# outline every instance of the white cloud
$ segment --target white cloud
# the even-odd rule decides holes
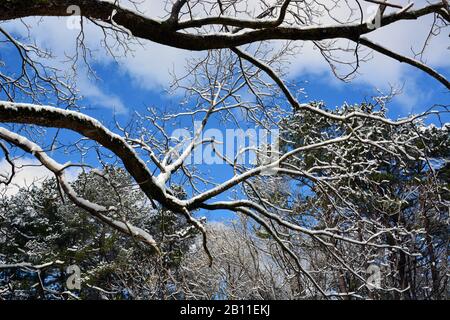
[[[417,85],[417,78],[421,71],[413,67],[368,49],[364,48],[364,53],[372,52],[371,57],[368,61],[361,63],[356,76],[352,81],[355,83],[365,85],[385,92],[389,90],[391,86],[402,91],[396,99],[404,108],[404,112],[413,111],[415,105],[421,101],[427,94]],[[430,30],[433,20],[433,16],[427,16],[416,20],[407,20],[395,23],[369,33],[365,37],[397,53],[412,57],[421,50]],[[291,59],[290,77],[301,79],[319,75],[328,78],[329,83],[339,86],[328,65],[318,50],[313,49],[311,43],[306,43],[299,54]],[[430,41],[422,57],[425,63],[443,73],[448,75],[450,70],[448,33],[443,30]],[[413,9],[417,9],[427,4],[425,0],[420,0],[415,2]],[[341,55],[344,60],[348,61],[353,59],[353,52]],[[370,13],[370,4],[363,3],[363,12]],[[349,41],[343,40],[338,42],[345,45]],[[404,5],[408,2],[404,0],[399,3]],[[442,86],[436,80],[436,86]],[[388,13],[393,11],[389,9]]]
[[[117,114],[123,114],[127,113],[128,109],[127,108],[119,97],[113,94],[103,91],[92,81],[86,77],[82,76],[77,80],[78,87],[83,97],[88,99],[92,104],[98,106],[111,109]]]
[[[16,168],[15,174],[11,184],[6,187],[4,185],[0,185],[0,192],[10,196],[16,194],[20,188],[26,188],[33,185],[40,186],[45,180],[54,176],[51,172],[39,163],[35,158],[23,157],[14,161]],[[0,175],[11,176],[11,165],[3,158],[0,162]],[[80,172],[80,170],[76,168],[68,168],[65,172],[66,176],[69,181],[74,181]]]
[[[190,56],[198,54],[145,41],[142,46],[132,45],[132,51],[128,56],[117,59],[119,68],[112,64],[113,60],[100,46],[103,36],[99,28],[87,22],[85,28],[85,42],[88,47],[94,50],[94,58],[96,62],[126,73],[133,79],[135,84],[143,88],[158,91],[169,83],[171,79],[168,71],[183,72],[184,61]],[[417,86],[412,72],[413,68],[387,57],[375,53],[370,61],[362,63],[358,75],[354,81],[358,83],[384,89],[391,85],[402,87],[408,95],[414,93]],[[399,53],[412,56],[411,49],[419,50],[426,38],[433,18],[431,16],[415,20],[396,23],[370,33],[367,37]],[[43,18],[40,23],[36,24],[36,18],[26,19],[33,27],[31,31],[32,37],[40,45],[50,48],[57,57],[64,58],[65,54],[74,52],[75,39],[79,31],[67,29],[67,18]],[[318,76],[326,76],[334,83],[335,79],[326,63],[318,50],[314,50],[311,43],[304,43],[301,53],[292,59],[290,68],[291,76],[301,78],[309,75]],[[90,99],[95,104],[114,109],[118,112],[125,112],[126,108],[119,98],[86,81],[83,77],[79,77],[79,84],[82,94]],[[425,53],[424,58],[431,66],[448,69],[450,62],[448,58],[448,41],[446,32],[442,32],[439,36],[433,40]],[[143,14],[155,18],[161,18],[166,15],[163,1],[146,0],[140,3],[139,7]],[[333,10],[336,16],[343,18],[348,16],[349,12],[344,6],[337,6]],[[23,35],[26,31],[20,23],[14,22],[6,25]],[[259,11],[258,7],[259,1],[249,0],[251,10]],[[367,3],[362,3],[366,18],[371,12],[368,8],[374,5]],[[418,8],[426,4],[426,0],[418,0],[412,8]],[[408,96],[404,103],[411,103],[419,98]],[[324,24],[333,23],[329,18],[319,21]],[[399,0],[399,4],[406,4],[406,0]],[[353,58],[351,51],[345,58]],[[129,1],[121,2],[130,5]],[[388,9],[389,14],[393,9]]]

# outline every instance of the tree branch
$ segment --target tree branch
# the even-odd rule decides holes
[[[79,207],[85,210],[99,220],[124,234],[134,237],[152,247],[159,253],[159,249],[153,237],[145,231],[141,229],[131,225],[127,222],[118,221],[104,215],[114,210],[93,203],[78,196],[75,191],[65,178],[64,171],[67,167],[58,163],[47,155],[39,146],[24,137],[19,135],[4,128],[0,128],[0,138],[10,143],[35,156],[41,163],[43,165],[55,175],[66,195]]]
[[[402,55],[394,52],[382,46],[371,41],[364,37],[359,38],[359,43],[368,47],[380,53],[390,57],[402,63],[406,63],[423,71],[434,78],[440,82],[448,89],[450,89],[450,82],[442,75],[430,67],[416,60]]]
[[[267,28],[267,22],[256,20],[251,21],[221,17],[213,17],[198,23],[195,27],[201,27],[211,24],[222,24],[255,30],[234,34],[223,33],[203,34],[180,32],[173,29],[173,24],[166,21],[158,21],[112,3],[95,0],[81,0],[43,1],[26,0],[24,1],[4,2],[0,3],[0,21],[10,20],[32,16],[68,16],[67,8],[72,5],[80,6],[82,16],[91,19],[98,20],[111,26],[119,25],[130,31],[133,36],[177,48],[192,50],[202,50],[228,48],[268,40],[319,40],[343,38],[355,40],[364,34],[372,32],[373,28],[364,23],[343,24],[327,26],[287,27],[277,26],[279,19],[269,24],[273,27]],[[444,4],[440,2],[417,10],[390,14],[382,18],[380,25],[384,26],[402,20],[416,19],[422,16],[432,13],[440,14]],[[114,11],[114,22],[110,19]],[[264,29],[255,29],[260,26]]]

